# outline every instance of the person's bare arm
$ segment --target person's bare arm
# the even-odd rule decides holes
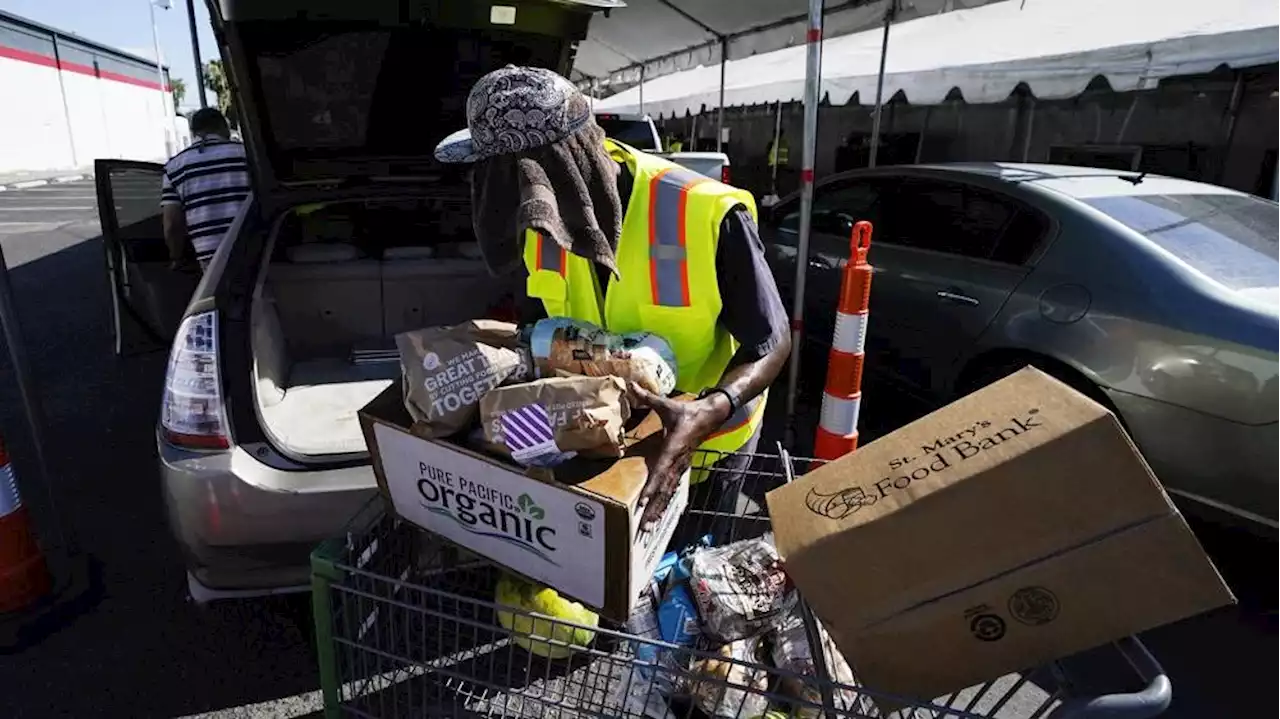
[[[175,204],[167,204],[162,207],[163,233],[171,264],[175,266],[183,261],[186,255],[185,250],[188,240],[185,213],[181,205]]]
[[[650,469],[650,481],[645,490],[648,502],[641,525],[656,521],[662,514],[681,477],[691,464],[693,452],[728,420],[732,411],[728,398],[717,391],[700,400],[680,401],[655,395],[634,384],[632,390],[639,400],[657,412],[667,433],[663,450]],[[771,385],[787,362],[791,348],[790,335],[786,335],[763,357],[734,367],[726,372],[718,386],[736,397],[742,405],[757,397]]]

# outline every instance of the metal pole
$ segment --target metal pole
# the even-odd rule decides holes
[[[716,152],[723,152],[724,109],[725,101],[725,83],[727,52],[727,40],[721,38],[721,51],[719,97],[719,101],[717,117],[717,129]]]
[[[1240,111],[1243,87],[1243,73],[1236,71],[1235,80],[1228,107],[1228,111],[1222,149],[1214,173],[1214,184],[1221,184],[1223,179],[1230,150],[1234,137],[1237,121]]]
[[[781,101],[777,101],[775,124],[772,149],[773,155],[773,159],[771,171],[771,194],[776,197],[777,196],[776,185],[780,153],[779,142],[780,144],[781,118]]]
[[[164,2],[167,10],[169,0],[147,0],[150,16],[153,39],[160,96],[161,128],[165,136],[165,144],[166,156],[173,155],[173,150],[169,130],[165,125],[169,123],[170,113],[165,109],[165,104],[168,100],[165,90],[167,80],[164,70],[155,12],[156,2]]]
[[[195,14],[194,0],[187,0],[186,4],[189,23],[189,30],[195,67],[195,76],[200,106],[202,108],[208,108],[201,54],[198,37],[198,29]]]
[[[1021,162],[1028,162],[1032,142],[1032,138],[1034,123],[1034,118],[1036,107],[1036,103],[1034,97],[1028,98],[1030,104],[1028,109],[1024,132],[1023,145],[1021,152]]]
[[[643,90],[645,70],[644,65],[640,65],[639,74],[640,79],[639,86],[639,114],[644,115],[644,90]]]
[[[26,353],[17,314],[13,300],[10,278],[2,247],[0,247],[0,326],[7,346],[14,377],[17,384],[30,438],[34,445],[35,466],[39,481],[43,484],[49,507],[49,525],[60,546],[69,553],[75,550],[64,531],[50,482],[50,474],[45,454],[45,445],[42,433],[44,423],[38,399],[32,387]]]
[[[897,0],[890,0],[885,14],[883,31],[882,44],[877,83],[868,166],[875,167],[877,162],[878,148],[880,136],[883,88],[891,23],[895,16]]]
[[[77,151],[67,97],[63,72],[59,69],[58,74],[59,89],[63,107],[68,139],[72,157],[72,167],[80,168],[80,160]],[[56,34],[53,38],[53,48],[57,67],[61,68],[62,46]]]
[[[820,92],[823,14],[823,0],[809,0],[804,105],[800,213],[791,326],[792,350],[790,360],[786,406],[788,422],[788,435],[793,435],[803,337],[803,318],[811,225],[818,111]],[[789,436],[790,443],[794,446],[794,438]]]

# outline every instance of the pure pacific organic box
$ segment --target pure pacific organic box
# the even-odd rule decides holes
[[[687,505],[689,488],[687,475],[653,529],[640,531],[640,494],[647,479],[650,460],[661,446],[660,421],[651,413],[627,434],[624,457],[616,460],[574,459],[551,470],[528,469],[463,447],[449,439],[428,439],[412,433],[412,421],[404,407],[400,383],[395,383],[360,410],[360,419],[382,492],[396,515],[527,577],[543,583],[616,620],[625,620],[634,600],[648,581]]]
[[[1028,368],[958,401],[767,494],[778,548],[790,575],[868,688],[928,700],[1235,601],[1231,594],[1114,416],[1101,406],[1045,374]]]

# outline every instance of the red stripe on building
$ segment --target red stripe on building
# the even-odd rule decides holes
[[[158,81],[141,79],[119,73],[67,61],[58,61],[56,58],[29,51],[0,45],[0,58],[6,58],[92,77],[129,84],[154,90],[160,89],[161,85]],[[166,85],[165,92],[171,92],[171,87]]]

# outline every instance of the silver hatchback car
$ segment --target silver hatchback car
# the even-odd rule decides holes
[[[1029,363],[1040,367],[1115,410],[1167,489],[1188,510],[1235,522],[1274,538],[1277,526],[1277,343],[1280,313],[1280,266],[1277,261],[1278,209],[1274,202],[1221,187],[1166,177],[1079,167],[997,163],[893,167],[850,172],[828,178],[816,188],[806,296],[806,334],[818,347],[814,363],[823,362],[822,345],[830,341],[841,276],[854,221],[870,220],[874,227],[870,261],[874,268],[867,341],[867,372],[936,404],[960,396]],[[788,295],[795,275],[798,199],[792,196],[773,208],[761,229],[779,284]],[[812,376],[823,377],[826,367],[814,366]]]
[[[117,352],[171,347],[156,438],[161,477],[171,528],[185,554],[191,593],[198,600],[304,589],[309,585],[309,553],[318,541],[335,536],[377,489],[356,411],[400,376],[392,336],[404,330],[502,314],[515,287],[489,277],[472,236],[467,177],[434,161],[434,144],[465,122],[465,95],[479,76],[510,63],[546,67],[567,73],[593,12],[621,4],[615,0],[507,0],[498,14],[486,3],[403,3],[387,0],[340,4],[316,15],[307,0],[266,3],[226,0],[210,6],[225,62],[235,81],[237,107],[253,173],[254,191],[202,278],[169,270],[159,214],[160,165],[101,160],[97,167],[99,202],[115,304]],[[411,86],[415,104],[406,105],[404,91]]]

